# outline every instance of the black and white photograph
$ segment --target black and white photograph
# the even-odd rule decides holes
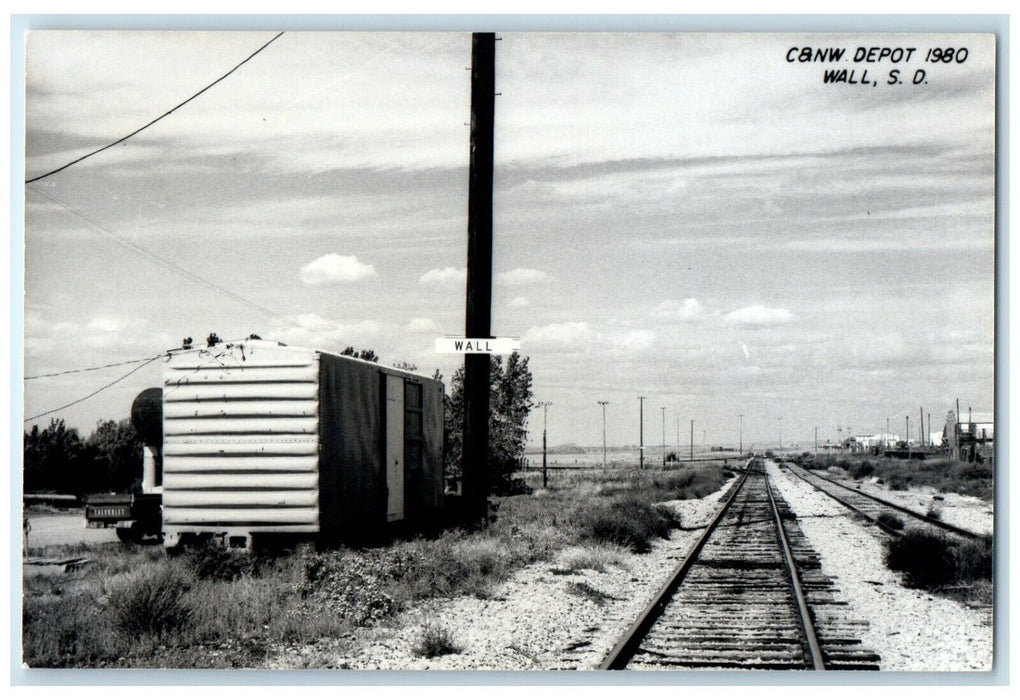
[[[20,621],[23,669],[263,669],[402,671],[595,671],[614,678],[771,677],[778,671],[854,671],[847,683],[883,672],[993,672],[1001,591],[993,574],[1005,455],[996,441],[997,36],[994,32],[492,31],[482,22],[476,31],[34,29],[25,33],[23,299],[23,415],[21,483]]]

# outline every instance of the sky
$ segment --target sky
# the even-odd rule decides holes
[[[955,402],[986,414],[993,409],[994,279],[994,44],[991,35],[571,34],[501,33],[496,52],[493,336],[519,338],[533,373],[535,401],[548,401],[549,444],[601,445],[603,399],[609,445],[637,444],[643,395],[646,444],[687,444],[693,419],[696,443],[736,445],[741,423],[744,444],[802,444],[856,434],[915,429],[922,407],[937,431]],[[450,379],[462,358],[433,352],[436,337],[464,334],[471,35],[287,32],[210,90],[130,140],[25,187],[25,418],[80,400],[142,363],[33,379],[40,375],[156,357],[187,338],[259,336],[336,352],[349,345],[374,349],[384,364],[407,362]],[[137,129],[209,84],[272,38],[277,32],[36,32],[30,33],[26,53],[26,177],[33,178]],[[25,425],[62,418],[87,434],[99,420],[125,418],[137,392],[160,383],[161,359],[86,400]],[[836,65],[876,84],[823,84],[827,64],[790,62],[804,48],[845,47],[846,60]],[[854,63],[856,47],[916,47],[910,63]],[[923,63],[929,47],[967,47],[963,62]],[[541,413],[530,420],[529,444],[541,444]],[[899,70],[900,84],[886,85],[891,70]]]

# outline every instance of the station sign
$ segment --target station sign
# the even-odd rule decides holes
[[[441,353],[474,354],[509,354],[520,349],[520,340],[515,338],[466,338],[445,337],[435,339],[435,351]]]

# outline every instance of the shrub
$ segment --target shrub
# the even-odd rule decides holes
[[[320,604],[332,613],[361,626],[371,625],[396,612],[397,606],[392,597],[385,592],[384,584],[389,574],[380,557],[358,553],[342,551],[306,557],[304,569],[304,579],[299,588],[302,595]]]
[[[885,561],[888,569],[905,573],[906,586],[917,588],[932,589],[951,583],[955,578],[955,563],[948,538],[942,533],[929,529],[908,529],[899,537],[887,543]]]
[[[168,562],[152,567],[128,575],[110,590],[108,604],[115,627],[121,632],[131,637],[150,635],[159,638],[180,632],[188,626],[192,616],[192,609],[185,597],[193,582],[177,567]]]
[[[986,536],[977,540],[963,542],[956,546],[953,551],[958,581],[992,581],[993,565],[993,545],[991,536]]]
[[[640,500],[625,498],[582,508],[577,515],[576,524],[579,540],[591,540],[623,546],[637,553],[650,551],[652,537],[667,537],[671,528],[672,519],[660,510]]]
[[[887,544],[886,563],[891,570],[904,572],[907,586],[931,590],[954,584],[963,584],[991,580],[993,555],[991,536],[975,541],[960,541],[932,529],[908,529],[898,538]]]
[[[893,530],[902,530],[904,527],[904,521],[897,515],[887,511],[880,513],[876,519],[879,523]]]
[[[461,648],[454,643],[452,635],[446,628],[427,621],[422,631],[422,635],[418,642],[413,648],[414,653],[419,656],[427,658],[433,658],[444,655],[460,653]]]
[[[232,550],[210,543],[198,548],[187,551],[184,556],[185,565],[190,568],[198,580],[207,581],[233,581],[246,576],[252,575],[254,571],[254,559],[249,552],[242,550]]]
[[[926,512],[926,517],[936,520],[941,520],[941,511],[933,502],[928,508]]]
[[[876,472],[874,465],[866,459],[848,468],[848,472],[851,477],[855,479],[863,479],[871,476]]]

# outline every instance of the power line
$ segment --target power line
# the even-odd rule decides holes
[[[151,358],[142,358],[99,366],[75,369],[52,373],[24,377],[24,381],[32,380],[36,379],[53,377],[71,374],[87,372],[100,370],[115,367],[133,364],[147,360],[154,359],[163,355],[158,355]]]
[[[113,238],[122,245],[155,263],[189,280],[206,287],[269,316],[285,322],[289,325],[309,332],[328,341],[331,345],[337,344],[336,340],[329,337],[324,334],[231,291],[220,285],[205,279],[173,262],[168,260],[127,238],[109,229],[85,214],[75,209],[60,199],[32,185],[26,187],[59,206],[68,213],[80,219],[96,230]]]
[[[62,406],[36,415],[32,417],[24,419],[24,423],[28,422],[65,409],[89,399],[130,376],[161,357],[163,355],[159,355],[149,359],[120,377],[85,396]]]
[[[201,284],[271,316],[293,323],[289,319],[235,293],[213,282],[208,281],[194,273],[168,260],[127,238],[107,228],[87,215],[75,209],[65,202],[54,196],[34,186],[28,186],[31,190],[60,206],[69,213],[88,223],[93,228],[113,238],[126,247],[135,252],[189,280]]]
[[[58,173],[67,168],[103,151],[120,144],[163,119],[199,96],[226,78],[284,34],[283,30],[226,73],[190,97],[156,118],[132,132],[108,144],[90,152],[55,169],[31,179],[26,180],[26,185]]]

